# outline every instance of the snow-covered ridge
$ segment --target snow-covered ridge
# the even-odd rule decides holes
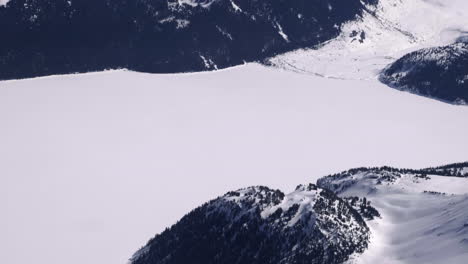
[[[362,196],[375,193],[381,189],[396,191],[404,190],[414,192],[439,192],[453,194],[468,194],[468,163],[458,163],[455,164],[432,168],[421,169],[417,170],[413,169],[402,169],[389,167],[371,168],[357,168],[321,178],[316,182],[320,187],[329,189],[339,194],[345,193],[350,194],[356,192]]]
[[[293,207],[298,207],[297,212],[293,217],[288,223],[288,226],[292,226],[296,224],[301,217],[305,215],[307,211],[312,211],[316,201],[317,197],[322,190],[313,185],[307,186],[299,186],[294,192],[287,194],[283,200],[278,204],[266,209],[261,212],[261,217],[266,218],[275,213],[277,210],[286,211],[290,210]]]
[[[392,70],[392,68],[399,68],[396,70],[391,71],[390,77],[397,79],[405,77],[409,72],[422,67],[435,65],[439,67],[443,68],[447,70],[455,63],[457,58],[462,57],[468,57],[468,43],[460,42],[451,45],[439,47],[423,49],[408,54],[404,56],[398,61],[390,65],[384,72]],[[436,74],[433,71],[432,74]]]
[[[345,195],[350,195],[365,196],[383,191],[400,192],[426,193],[428,192],[450,194],[448,195],[463,194],[468,194],[468,178],[462,177],[451,177],[427,174],[423,173],[407,173],[399,171],[389,170],[369,170],[365,171],[361,171],[349,174],[343,174],[335,176],[323,178],[318,181],[318,184],[323,187],[332,190],[337,193]]]
[[[468,53],[468,43],[459,42],[449,46],[435,48],[423,49],[419,52],[412,58],[416,62],[433,62],[440,66],[449,67],[453,62],[452,58],[455,57],[466,56]]]
[[[251,187],[228,193],[213,203],[213,207],[217,210],[221,208],[225,208],[225,202],[233,202],[238,206],[247,212],[257,214],[258,212],[262,219],[282,218],[280,222],[276,220],[274,221],[283,228],[291,228],[298,225],[302,228],[306,228],[305,232],[310,233],[317,225],[322,233],[327,233],[326,228],[323,222],[336,220],[333,214],[345,211],[345,215],[351,209],[346,202],[336,198],[333,194],[328,191],[318,187],[314,184],[298,185],[292,193],[285,194],[278,190],[272,190],[267,187],[261,186]],[[346,224],[352,229],[358,229],[363,221],[357,216],[356,219],[350,218]],[[326,203],[327,207],[321,207]],[[333,208],[327,208],[330,204]],[[225,211],[229,214],[231,212]]]
[[[263,219],[268,218],[278,212],[286,212],[295,211],[295,214],[288,216],[290,217],[286,222],[288,227],[294,226],[304,216],[313,211],[316,199],[320,197],[320,192],[324,190],[318,188],[314,185],[299,185],[294,192],[285,195],[278,190],[272,192],[266,187],[252,187],[239,190],[235,192],[230,192],[222,198],[227,201],[233,201],[237,203],[243,208],[246,202],[255,204],[260,210],[260,214]]]
[[[286,195],[280,191],[261,186],[255,186],[230,192],[196,209],[184,217],[175,225],[153,239],[132,257],[131,262],[136,264],[149,263],[158,263],[163,260],[167,263],[185,263],[189,260],[198,263],[251,263],[256,260],[260,263],[302,263],[306,260],[316,263],[341,263],[347,260],[350,254],[363,252],[367,245],[369,230],[361,216],[346,202],[331,192],[311,184],[298,186],[296,190]]]

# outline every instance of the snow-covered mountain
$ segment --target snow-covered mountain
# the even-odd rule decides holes
[[[460,42],[448,46],[433,48],[429,48],[416,51],[406,55],[390,65],[381,73],[380,78],[382,82],[398,89],[438,99],[457,104],[467,104],[468,100],[468,43]]]
[[[278,190],[272,190],[266,187],[252,187],[228,193],[194,210],[184,217],[176,224],[151,240],[132,257],[131,263],[136,264],[163,263],[191,263],[195,264],[224,263],[247,263],[270,264],[313,263],[319,264],[344,263],[352,253],[361,253],[368,247],[369,230],[365,222],[358,212],[330,191],[318,188],[312,184],[298,186],[295,191],[286,195]]]
[[[351,196],[366,197],[379,212],[382,217],[367,222],[371,230],[371,237],[369,247],[364,253],[353,256],[349,263],[415,263],[450,263],[457,264],[466,262],[468,258],[468,197],[468,163],[463,163],[421,170],[409,170],[386,167],[382,168],[364,168],[351,170],[338,174],[318,179],[318,185],[334,191],[340,196]]]
[[[270,1],[262,0],[56,0],[12,0],[0,8],[0,35],[2,39],[0,50],[0,80],[57,74],[94,71],[122,68],[146,72],[186,72],[219,69],[252,61],[259,61],[282,52],[317,45],[338,36],[342,25],[361,16],[365,8],[364,3],[373,4],[377,0],[298,0],[294,1],[282,0]]]
[[[462,263],[468,259],[468,168],[468,162],[418,170],[386,167],[376,168],[359,168],[320,178],[316,184],[299,185],[294,192],[286,195],[278,190],[272,190],[266,187],[252,187],[232,192],[209,202],[189,213],[176,224],[151,240],[131,258],[132,264],[177,263],[378,263]]]

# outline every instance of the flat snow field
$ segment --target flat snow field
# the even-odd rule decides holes
[[[131,255],[151,237],[173,223],[190,210],[208,200],[231,190],[252,185],[266,185],[290,192],[299,183],[315,182],[318,177],[355,167],[384,165],[418,168],[468,160],[468,107],[451,105],[390,89],[374,80],[335,80],[267,68],[254,63],[221,71],[195,74],[157,75],[121,71],[40,78],[29,80],[0,82],[0,259],[3,264],[96,264],[125,263]]]

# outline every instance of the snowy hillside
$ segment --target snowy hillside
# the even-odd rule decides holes
[[[450,44],[467,35],[468,29],[468,1],[462,0],[379,0],[377,6],[369,5],[362,18],[346,23],[342,27],[340,36],[315,49],[298,50],[272,58],[269,62],[275,66],[299,72],[332,78],[349,79],[375,79],[381,70],[387,65],[411,51],[423,48]]]
[[[332,189],[342,197],[351,196],[366,197],[379,212],[382,217],[368,222],[372,233],[369,249],[362,254],[355,255],[353,260],[348,263],[405,263],[409,264],[426,263],[450,263],[457,264],[466,262],[468,258],[468,207],[468,178],[426,174],[427,170],[412,171],[397,169],[386,167],[387,168],[357,169],[319,179],[318,185]],[[468,167],[468,163],[465,163],[463,169],[457,168],[463,171]],[[450,170],[449,165],[444,168]]]

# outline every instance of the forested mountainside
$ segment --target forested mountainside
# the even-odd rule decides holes
[[[125,68],[137,71],[159,73],[187,72],[217,69],[253,61],[260,61],[275,54],[303,47],[312,47],[337,36],[343,23],[358,18],[365,8],[365,4],[373,4],[378,0],[299,0],[295,1],[281,0],[269,1],[261,0],[45,0],[11,0],[4,6],[0,6],[0,34],[2,38],[0,49],[0,80],[79,72],[99,71],[107,69]]]
[[[331,192],[311,184],[298,186],[294,192],[287,194],[261,186],[247,188],[232,192],[209,202],[186,215],[176,224],[151,240],[132,257],[131,263],[136,264],[165,263],[191,263],[195,264],[224,263],[256,263],[260,264],[293,263],[314,263],[318,264],[343,263],[351,254],[365,251],[369,240],[369,229],[360,214],[351,206]]]
[[[383,70],[379,78],[384,83],[397,89],[406,91],[456,104],[467,104],[468,100],[468,43],[464,42],[459,42],[451,45],[440,47],[422,49],[408,54],[399,59]]]

